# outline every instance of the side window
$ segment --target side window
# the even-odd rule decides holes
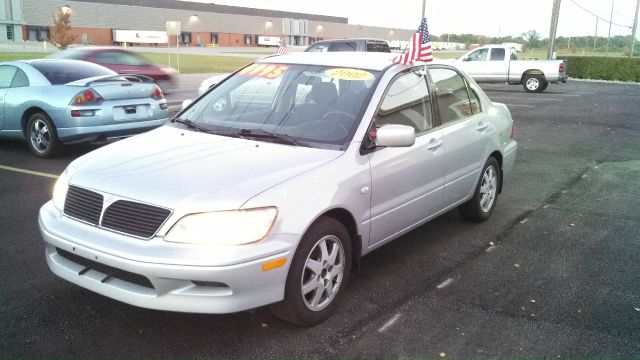
[[[334,42],[336,43],[331,43],[329,46],[328,51],[332,52],[343,51],[356,51],[357,49],[357,44],[354,42]]]
[[[376,41],[367,41],[366,44],[366,51],[369,52],[391,52],[389,46],[386,42]]]
[[[486,61],[488,55],[489,49],[484,48],[486,49],[479,49],[473,52],[468,55],[468,61]]]
[[[11,85],[12,88],[21,87],[28,87],[29,85],[29,81],[26,74],[21,69],[17,69],[17,71],[14,77],[13,81]]]
[[[9,66],[7,65],[5,66],[0,66],[0,89],[3,88],[9,88],[13,82],[14,76],[17,70],[17,68],[13,66]]]
[[[505,49],[501,48],[493,48],[491,51],[490,61],[504,61],[505,59]]]
[[[511,55],[510,59],[513,60],[517,60],[517,50],[513,48],[511,50]]]
[[[430,108],[429,95],[425,79],[418,71],[412,71],[402,75],[394,80],[390,86],[386,95],[383,100],[375,120],[376,128],[386,124],[399,124],[412,126],[418,135],[432,128],[432,122]]]
[[[481,111],[479,98],[473,90],[469,91],[466,83],[463,77],[454,70],[442,68],[429,69],[431,76],[435,84],[438,107],[443,124],[466,118],[475,114]]]

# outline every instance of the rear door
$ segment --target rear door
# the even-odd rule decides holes
[[[414,145],[409,147],[379,148],[369,154],[372,180],[370,247],[389,239],[432,216],[442,209],[445,156],[441,131],[433,128],[431,103],[425,77],[419,70],[412,70],[399,74],[389,86],[374,121],[377,128],[388,124],[412,125],[416,132],[416,140]]]
[[[487,70],[487,81],[490,82],[507,81],[509,68],[509,61],[506,57],[506,53],[505,48],[492,48],[489,55],[489,60],[487,63],[486,72]]]
[[[483,111],[479,98],[475,92],[468,84],[462,75],[452,68],[438,65],[429,68],[429,73],[435,85],[438,111],[440,116],[442,135],[446,152],[446,159],[444,167],[444,202],[446,207],[458,203],[466,198],[474,188],[484,162],[491,132],[496,131],[488,120],[488,115]]]

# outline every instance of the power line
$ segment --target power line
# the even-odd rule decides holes
[[[591,11],[587,9],[580,4],[574,0],[572,0],[570,1],[586,12],[599,19],[616,26],[623,27],[632,28],[632,26],[628,25],[624,25],[612,22],[607,19],[603,18]]]

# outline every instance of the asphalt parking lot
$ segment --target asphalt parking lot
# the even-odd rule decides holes
[[[520,86],[493,85],[483,86],[492,100],[508,104],[514,118],[519,149],[514,171],[506,176],[504,189],[492,218],[483,224],[466,224],[454,210],[365,257],[359,273],[346,292],[336,315],[314,328],[299,328],[277,321],[266,308],[229,315],[180,314],[141,309],[97,295],[57,278],[48,270],[37,225],[37,209],[50,198],[54,179],[70,161],[96,147],[89,145],[70,147],[58,159],[42,160],[32,157],[23,143],[0,141],[0,160],[0,357],[14,356],[81,357],[286,357],[303,356],[358,357],[362,356],[493,357],[501,356],[570,357],[640,357],[640,161],[640,85],[570,82],[564,85],[552,85],[542,94],[526,94]],[[184,88],[169,97],[173,101],[195,96],[185,79]],[[188,79],[197,85],[199,78]]]

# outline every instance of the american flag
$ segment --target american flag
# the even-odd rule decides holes
[[[287,46],[285,41],[281,39],[279,47],[277,50],[277,54],[280,55],[286,55],[288,52]]]
[[[428,62],[433,60],[433,57],[430,37],[427,24],[427,19],[423,18],[419,27],[412,37],[409,47],[406,52],[401,55],[396,56],[392,61],[398,64],[407,64],[416,61],[423,61]]]

